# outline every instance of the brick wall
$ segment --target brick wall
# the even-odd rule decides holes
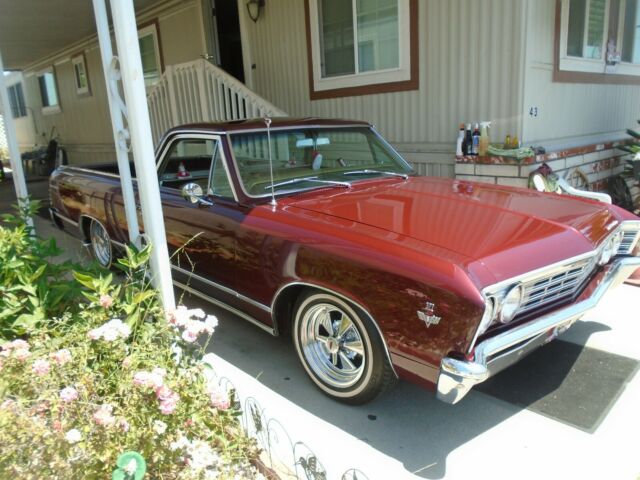
[[[589,182],[589,189],[593,191],[602,191],[606,189],[607,179],[622,172],[624,168],[624,161],[630,155],[616,148],[624,143],[624,141],[592,145],[539,155],[518,160],[506,157],[462,157],[456,159],[455,174],[457,179],[527,188],[529,175],[543,163],[547,163],[553,171],[563,177],[572,174],[577,168],[586,175]]]

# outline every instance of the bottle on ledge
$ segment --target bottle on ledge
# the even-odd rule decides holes
[[[465,138],[463,144],[463,153],[465,156],[472,155],[473,141],[471,128],[471,124],[467,124],[466,127]]]
[[[460,124],[459,132],[457,141],[456,146],[456,157],[461,157],[464,155],[463,150],[463,145],[465,137],[465,126],[464,124]]]
[[[474,156],[478,156],[479,154],[480,136],[479,124],[477,123],[476,122],[475,127],[472,136],[472,155]]]

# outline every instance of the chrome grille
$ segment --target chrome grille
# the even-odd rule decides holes
[[[619,255],[628,255],[632,253],[632,249],[634,245],[636,237],[638,232],[636,231],[624,231],[623,234],[623,239],[617,253]]]
[[[563,300],[569,299],[573,296],[596,267],[596,257],[591,257],[573,263],[553,272],[553,274],[544,276],[528,281],[523,284],[524,292],[522,305],[518,311],[518,315],[543,306]]]

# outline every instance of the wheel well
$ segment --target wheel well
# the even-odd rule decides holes
[[[280,292],[279,293],[275,301],[273,308],[273,316],[277,331],[281,334],[289,334],[291,331],[291,326],[293,319],[293,309],[297,300],[304,291],[311,288],[305,285],[290,285]]]
[[[80,217],[79,227],[80,225],[80,231],[82,235],[85,242],[88,242],[90,238],[89,229],[90,226],[93,219],[87,216],[84,215]]]
[[[369,315],[362,307],[352,300],[345,296],[334,292],[328,289],[307,284],[294,284],[286,287],[278,293],[273,306],[273,316],[277,330],[281,334],[290,334],[293,320],[294,307],[297,301],[304,292],[313,291],[324,293],[331,293],[339,297],[346,302],[357,311],[363,314]]]

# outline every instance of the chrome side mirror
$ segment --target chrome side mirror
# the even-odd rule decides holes
[[[183,198],[189,202],[194,204],[198,203],[203,205],[210,206],[214,204],[204,198],[204,193],[202,187],[196,183],[187,183],[181,188]]]

